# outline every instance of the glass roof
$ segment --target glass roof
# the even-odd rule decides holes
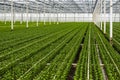
[[[38,11],[38,12],[42,12],[41,13],[45,11],[47,13],[57,13],[55,12],[64,13],[93,13],[94,10],[97,2],[99,0],[13,0],[13,1],[14,11],[19,13],[20,12],[26,12],[26,6],[28,3],[28,7],[30,8],[28,8],[30,13],[34,12],[34,13]],[[10,12],[11,6],[11,2],[12,0],[0,0],[0,11],[3,12]],[[120,13],[120,0],[113,0],[114,5],[113,8],[113,12],[118,13]],[[108,4],[110,4],[109,0],[105,0],[108,2],[106,3],[107,7],[107,12],[109,12],[109,8],[110,6]]]

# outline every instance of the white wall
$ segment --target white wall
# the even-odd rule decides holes
[[[77,22],[92,22],[92,14],[80,14],[76,13],[75,15],[75,19],[74,16],[74,15],[72,12],[71,14],[69,13],[66,14],[66,20],[65,18],[65,14],[63,13],[60,14],[59,12],[58,16],[58,20],[62,22],[66,22],[64,21],[70,22],[74,22],[74,20]],[[41,17],[38,17],[38,14],[32,13],[30,14],[29,12],[29,16],[28,20],[34,21],[38,20],[36,19],[39,18],[39,21],[43,21],[45,18],[45,21],[50,21],[48,20],[55,21],[57,20],[57,14],[52,14],[54,13],[51,14],[47,13],[49,14],[46,13],[44,17],[44,14],[41,13],[39,16]],[[11,14],[10,13],[2,14],[1,12],[0,16],[0,20],[4,20],[3,21],[6,19],[7,20],[11,20]],[[113,14],[113,21],[116,22],[120,21],[120,14]],[[21,14],[20,13],[16,13],[14,16],[14,19],[18,21],[21,20],[22,20],[21,18]],[[108,13],[106,16],[107,19],[106,19],[108,23],[110,21],[110,17]],[[26,13],[23,14],[23,22],[24,20],[25,22],[27,18],[26,17]],[[104,21],[104,13],[102,16],[102,20]]]
[[[113,22],[120,22],[120,14],[113,14]],[[109,22],[110,20],[110,15],[108,14],[106,14],[106,21]],[[104,13],[102,16],[102,17],[103,22],[105,18],[104,17]]]
[[[63,13],[59,14],[61,13],[58,14],[58,19],[59,21],[63,22],[67,21],[68,22],[73,22],[75,20],[77,22],[81,22],[82,21],[87,22],[91,22],[92,20],[92,14],[81,14],[75,13],[75,15],[74,14],[72,13],[66,13],[66,20],[65,18],[65,14]],[[41,21],[43,21],[45,19],[47,21],[52,20],[50,21],[54,21],[57,20],[57,14],[52,14],[54,13],[49,14],[48,12],[48,14],[46,13],[44,17],[44,14],[41,13],[39,19]],[[11,13],[8,13],[4,14],[0,14],[0,20],[6,20],[4,19],[8,20],[11,20]],[[33,13],[29,13],[29,17],[28,20],[35,21],[37,20],[38,16],[38,14]],[[21,14],[20,13],[16,13],[14,16],[14,19],[18,21],[19,20],[21,20]],[[23,19],[24,21],[28,18],[26,18],[26,13],[23,13]],[[74,15],[75,17],[74,19]]]

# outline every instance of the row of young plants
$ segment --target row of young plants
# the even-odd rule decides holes
[[[4,59],[6,56],[7,54],[9,57],[10,54],[17,51],[28,47],[32,45],[37,43],[38,42],[45,40],[50,37],[51,37],[52,35],[53,37],[56,32],[52,30],[53,32],[52,33],[39,38],[35,38],[29,41],[28,39],[25,39],[25,43],[24,40],[21,41],[17,43],[16,41],[12,44],[11,42],[9,46],[9,43],[7,46],[8,48],[1,51],[0,52],[0,60],[4,60]],[[68,29],[68,30],[71,28],[66,28],[64,29],[63,27],[63,30],[66,30]],[[60,30],[57,32],[58,34],[62,32],[59,31],[63,31],[61,30]],[[55,28],[55,30],[56,30],[56,29]],[[22,42],[23,42],[23,43],[22,44]],[[14,46],[14,44],[15,44],[15,45]],[[10,45],[11,45],[11,46],[10,47]]]
[[[80,53],[79,60],[77,64],[76,72],[75,73],[74,80],[103,80],[103,77],[102,72],[100,67],[100,63],[98,59],[98,52],[97,54],[95,39],[96,41],[94,34],[95,34],[93,28],[94,27],[90,24],[85,37],[84,43],[82,47],[82,49]]]
[[[56,41],[72,31],[74,30],[72,29],[68,30],[65,30],[55,33],[50,36],[50,35],[45,38],[45,39],[35,42],[33,43],[35,44],[30,43],[32,44],[28,44],[29,46],[21,48],[20,50],[13,51],[8,53],[7,55],[3,55],[3,57],[6,59],[3,59],[0,63],[1,64],[0,67],[1,65],[0,69],[1,75],[3,73],[8,69],[20,62],[26,59],[27,58],[28,58],[36,53],[36,52],[41,50],[50,45],[51,43]]]
[[[34,28],[30,29],[32,28],[28,29],[24,29],[19,31],[15,31],[11,32],[12,31],[2,33],[1,35],[0,33],[1,38],[0,39],[2,40],[0,44],[0,51],[4,51],[6,49],[10,49],[8,50],[15,49],[12,47],[17,46],[19,45],[20,47],[24,45],[29,44],[29,43],[35,41],[33,40],[41,39],[41,38],[51,34],[58,31],[65,29],[69,27],[68,24],[61,24],[60,27],[55,27],[55,25],[47,27],[40,27]]]
[[[11,22],[10,21],[6,21],[6,25],[5,22],[0,21],[0,32],[10,31],[11,29]],[[36,22],[29,22],[28,25],[29,25],[28,29],[32,27],[35,27],[33,28],[38,27],[43,27],[44,25],[44,27],[52,25],[58,25],[52,22],[50,25],[47,21],[45,26],[44,23],[45,22],[39,22],[37,27]],[[16,21],[14,24],[14,31],[18,30],[16,31],[21,30],[22,30],[26,28],[26,22],[23,22],[21,25],[20,21]]]
[[[56,55],[58,55],[58,52],[62,49],[63,46],[62,46],[63,45],[65,46],[66,42],[70,41],[73,36],[75,36],[76,33],[76,31],[74,32],[70,35],[61,44],[57,45],[60,46],[60,47],[58,47],[53,50],[57,52],[51,52],[51,53],[49,57],[48,56],[45,59],[44,58],[42,62],[40,61],[36,63],[36,66],[33,66],[30,68],[30,70],[27,71],[27,73],[26,73],[20,77],[19,79],[30,79],[33,78],[33,76],[35,76],[35,72],[37,76],[37,73],[39,73],[40,71],[38,72],[39,68],[41,68],[41,66],[45,66],[47,63],[49,63],[50,60],[55,58],[54,57],[56,57]],[[53,54],[55,54],[53,58]],[[58,51],[58,49],[60,50]],[[51,56],[51,58],[49,58]],[[44,63],[43,65],[42,63]],[[34,72],[34,75],[33,72]],[[60,46],[61,45],[61,46]],[[61,46],[62,46],[62,47]],[[61,47],[61,48],[60,48]],[[57,51],[56,51],[57,50]],[[41,63],[40,62],[41,62]]]
[[[3,76],[1,76],[1,80],[2,78],[3,80],[8,78],[8,76],[6,75],[11,75],[12,77],[9,76],[9,79],[14,78],[16,79],[21,75],[19,75],[15,78],[16,73],[15,75],[13,75],[13,71],[14,73],[17,72],[17,74],[21,74],[19,71],[22,69],[22,75],[24,72],[24,70],[27,70],[29,66],[30,68],[31,65],[33,65],[34,61],[29,65],[28,63],[30,63],[30,61],[34,60],[33,59],[32,57],[35,55],[36,55],[37,59],[35,57],[34,59],[36,59],[36,62],[39,57],[39,59],[41,58],[36,54],[41,53],[41,54],[38,55],[40,55],[44,58],[45,55],[49,52],[51,52],[47,50],[43,50],[44,54],[43,55],[41,52],[42,49],[48,49],[52,50],[51,53],[57,50],[54,50],[54,48],[51,49],[51,47],[46,46],[56,42],[57,41],[67,34],[69,33],[69,34],[75,30],[75,27],[73,30],[73,28],[69,30],[64,30],[56,33],[56,36],[54,33],[54,37],[49,38],[51,39],[47,38],[46,37],[47,40],[43,42],[41,42],[41,43],[45,44],[43,46],[45,47],[41,47],[41,48],[39,47],[43,45],[40,45],[40,41],[38,44],[37,42],[38,45],[33,44],[36,46],[36,47],[33,48],[33,45],[32,46],[31,50],[30,48],[29,50],[28,48],[26,49],[30,51],[30,53],[25,50],[26,52],[23,54],[23,52],[21,52],[23,55],[23,57],[17,58],[16,57],[16,61],[14,57],[15,56],[11,56],[12,59],[8,59],[13,61],[11,62],[13,63],[9,63],[9,65],[5,66],[2,68],[1,67],[1,71],[2,73],[0,74],[5,74],[3,75],[7,77],[3,78]],[[22,64],[22,67],[19,67],[21,64],[21,62],[27,60],[28,59],[28,62],[26,62]],[[14,68],[14,66],[18,65],[18,64],[20,65]],[[27,69],[25,69],[22,68],[23,66]],[[18,53],[18,57],[19,55],[21,53]],[[34,48],[38,48],[35,50],[34,49]],[[29,59],[30,57],[32,59],[30,60]],[[31,51],[32,49],[34,50],[31,52]],[[18,72],[16,71],[17,69],[18,71]],[[53,46],[55,47],[54,44]],[[6,72],[7,70],[8,72]],[[7,74],[5,73],[9,73]],[[60,33],[62,34],[59,34]]]
[[[10,24],[4,24],[4,23],[2,23],[0,24],[0,33],[2,33],[2,34],[0,34],[1,38],[0,39],[1,42],[5,42],[5,41],[11,41],[11,38],[12,40],[17,38],[14,37],[21,38],[22,36],[30,34],[30,31],[32,33],[33,31],[35,31],[39,33],[37,30],[39,29],[39,30],[41,30],[40,32],[45,29],[44,27],[38,27],[38,28],[37,27],[36,28],[33,26],[33,27],[30,27],[26,29],[25,28],[23,28],[23,24],[19,24],[18,26],[17,23],[14,24],[15,25],[15,27],[19,28],[17,30],[11,31],[8,27],[8,25],[10,27]],[[33,29],[31,30],[31,28]],[[25,34],[23,35],[23,33]],[[33,33],[36,34],[36,33]],[[8,30],[6,31],[6,30]],[[32,31],[32,30],[34,30]],[[8,23],[8,22],[7,22]],[[31,24],[32,25],[32,24]],[[53,25],[54,26],[54,25]],[[40,29],[39,28],[40,28]],[[4,35],[3,35],[4,34]],[[32,34],[31,35],[32,35]]]
[[[120,44],[120,34],[119,36],[120,32],[120,22],[118,23],[114,23],[113,26],[113,30],[114,28],[113,33],[113,38],[114,36],[113,41],[113,45],[115,49],[119,52],[120,52],[120,46],[119,48]]]
[[[25,79],[30,79],[31,78],[30,76],[32,76],[33,79],[33,76],[36,76],[34,74],[32,74],[32,72],[34,72],[35,71],[35,73],[37,74],[37,73],[40,73],[38,71],[34,70],[35,68],[36,67],[36,69],[38,69],[39,70],[39,68],[40,66],[45,66],[47,63],[49,63],[50,60],[48,60],[48,58],[42,61],[42,63],[44,63],[44,65],[39,63],[36,63],[39,64],[38,66],[33,66],[29,72],[26,73],[26,75],[25,74],[23,78],[25,78]],[[70,41],[72,37],[75,36],[76,33],[76,31],[74,32],[68,36],[68,39],[66,37],[65,42],[64,42],[58,45],[59,46],[59,45],[64,45],[65,46],[66,42]],[[55,53],[51,52],[50,56],[52,56],[52,54],[56,54],[54,57],[51,58],[52,59],[57,56],[56,55],[58,55],[58,51],[55,52]],[[57,50],[57,48],[53,50]],[[61,50],[60,48],[59,50]],[[67,36],[66,36],[67,37]],[[67,41],[66,40],[67,40]],[[46,60],[47,60],[47,61]],[[39,61],[40,62],[40,61]],[[33,71],[34,70],[34,71]],[[28,74],[27,74],[28,73]],[[30,74],[31,73],[31,74]]]
[[[97,31],[95,31],[93,26],[95,25],[91,24],[91,34],[90,32],[91,36],[90,40],[91,46],[90,45],[91,49],[90,48],[91,52],[90,59],[91,59],[90,63],[91,61],[90,66],[90,75],[91,73],[90,79],[95,80],[104,80],[104,77],[102,72],[102,68],[101,64],[103,63],[100,63],[100,58],[99,54],[101,54],[97,51],[99,51],[98,48],[98,44],[96,42],[96,35],[95,37],[96,32]]]
[[[79,58],[76,69],[75,73],[74,80],[87,80],[87,74],[88,66],[87,68],[88,64],[88,47],[89,41],[88,43],[89,39],[89,28],[88,28],[85,38],[82,48],[82,49],[80,53]]]
[[[100,54],[100,56],[104,65],[104,66],[106,73],[106,74],[108,78],[108,80],[119,80],[120,76],[120,62],[119,64],[120,60],[120,58],[119,60],[120,56],[119,53],[117,53],[107,40],[105,38],[103,34],[96,28],[95,30],[97,33],[96,37],[97,43],[98,44],[100,44],[98,46]]]
[[[50,80],[66,80],[67,78],[68,75],[69,77],[69,72],[71,68],[71,66],[76,57],[78,49],[79,49],[81,43],[87,27],[85,24],[84,27],[81,31],[80,29],[80,31],[73,39],[70,43],[70,48],[69,45],[67,49],[64,50],[68,50],[68,54],[67,52],[66,56],[63,61],[58,64],[64,64],[59,66],[61,67],[58,67],[58,70],[54,76],[53,79]]]
[[[89,79],[96,80],[104,80],[107,75],[108,79],[109,80],[119,80],[120,74],[120,58],[119,60],[120,56],[119,53],[117,53],[107,40],[105,38],[103,34],[92,24],[92,28],[89,28],[89,29],[86,36],[83,47],[82,48],[77,66],[74,78],[76,80],[85,80]],[[102,61],[103,66],[100,65],[100,61],[99,59],[103,60]],[[105,73],[102,72],[102,68],[100,67],[104,67]],[[93,30],[90,30],[91,29]]]
[[[41,60],[44,61],[42,60],[46,55],[50,54],[49,55],[51,55],[50,52],[52,51],[53,53],[54,49],[54,47],[55,49],[57,45],[58,47],[59,43],[60,43],[66,38],[64,37],[61,39],[60,39],[53,43],[51,45],[40,51],[39,51],[31,57],[27,59],[24,60],[24,62],[21,62],[12,69],[7,72],[6,73],[4,76],[4,78],[7,78],[9,75],[10,78],[10,80],[12,76],[13,79],[15,77],[16,80],[18,78],[26,72],[27,72],[28,69],[32,67],[30,66],[32,66],[37,63],[39,63],[37,62]],[[15,72],[15,74],[11,76],[10,77],[9,74],[11,74],[13,73],[11,72]],[[42,64],[41,61],[40,63]]]
[[[29,48],[33,48],[33,47],[36,47],[36,45],[39,45],[39,42],[41,45],[44,45],[44,41],[46,41],[53,38],[56,35],[59,34],[60,35],[61,32],[65,32],[66,30],[64,30],[56,33],[53,33],[53,34],[49,35],[41,39],[39,39],[35,41],[25,45],[26,45],[11,51],[9,51],[9,49],[8,50],[6,50],[6,52],[3,52],[0,54],[0,59],[1,61],[6,60],[5,58],[7,58],[7,59],[10,57],[11,57],[11,58],[14,57],[14,58],[17,57],[18,54],[17,54],[17,51],[19,53],[21,52],[24,53],[25,51],[27,52],[27,50],[29,50]],[[21,54],[19,55],[18,57],[20,57],[20,55],[23,55]],[[13,56],[12,54],[14,54]],[[41,42],[41,41],[43,41]],[[16,56],[14,57],[14,56]],[[27,49],[27,50],[26,49]],[[15,54],[16,54],[16,55]],[[24,54],[23,54],[24,55]]]
[[[83,28],[82,25],[80,29],[78,32],[67,44],[58,54],[50,63],[51,64],[47,66],[33,79],[36,80],[49,80],[47,79],[52,80],[66,80],[68,75],[69,75],[69,72],[72,64],[76,56],[77,52],[78,48],[79,49],[81,41],[82,41],[84,35],[87,28],[87,27],[85,24]]]
[[[51,34],[44,36],[39,39],[34,40],[22,46],[17,49],[8,51],[4,52],[1,51],[0,56],[0,80],[34,80],[66,80],[72,64],[76,56],[82,40],[86,31],[87,29],[87,31],[82,49],[77,66],[77,67],[74,78],[76,80],[88,80],[86,79],[93,80],[104,80],[103,78],[103,74],[100,65],[99,58],[101,58],[102,62],[104,65],[105,70],[109,80],[119,80],[120,74],[120,57],[119,53],[116,52],[110,44],[105,38],[103,34],[92,24],[89,25],[88,30],[87,28],[87,24],[81,24],[79,29],[79,26],[74,24],[70,24],[75,26],[74,27],[67,28],[69,27],[65,27],[63,31],[61,28],[59,32],[52,31],[51,30]]]
[[[113,41],[112,39],[113,46],[119,53],[120,51],[120,46],[119,48],[120,44],[120,34],[119,36],[120,32],[120,22],[114,22],[113,25]],[[110,30],[109,31],[110,27],[108,26],[110,26],[108,22],[107,25],[107,35],[106,35],[109,40],[109,36]]]

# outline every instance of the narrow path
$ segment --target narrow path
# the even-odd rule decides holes
[[[85,39],[87,32],[88,29],[86,29],[85,33],[79,48],[75,59],[72,64],[71,67],[70,71],[68,75],[67,80],[74,80],[74,77],[77,65],[78,61],[79,60],[81,51],[84,44]]]
[[[90,64],[89,66],[90,60],[90,52],[91,54],[90,50],[91,52],[90,47],[91,43],[90,45],[91,39],[90,41],[91,36],[91,32],[89,30],[89,36],[88,49],[88,67],[87,76],[87,80],[89,80],[89,75],[90,71],[89,73]]]
[[[102,63],[102,59],[101,59],[98,47],[98,44],[96,44],[97,54],[98,52],[98,57],[100,64],[102,72],[104,79],[104,80],[108,80],[108,78],[106,74],[106,72],[104,68],[104,64]]]
[[[98,34],[98,35],[106,51],[113,63],[116,69],[120,76],[120,72],[118,67],[114,60],[110,54],[103,41],[99,33]]]

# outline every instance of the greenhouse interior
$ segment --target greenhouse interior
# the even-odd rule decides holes
[[[0,0],[0,80],[120,80],[120,0]]]

